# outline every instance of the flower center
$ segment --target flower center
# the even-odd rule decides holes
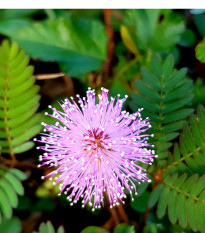
[[[98,129],[92,129],[94,130],[89,130],[84,136],[84,141],[82,145],[83,145],[83,150],[88,152],[89,154],[90,155],[94,155],[99,152],[101,152],[106,149],[107,143],[106,144],[106,139],[109,139],[109,136],[102,131]],[[91,150],[91,154],[90,153]]]

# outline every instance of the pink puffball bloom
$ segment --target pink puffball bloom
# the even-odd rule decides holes
[[[139,109],[136,113],[130,114],[122,109],[123,104],[127,98],[120,99],[120,95],[116,98],[108,99],[108,90],[102,87],[102,94],[98,95],[99,103],[96,104],[96,100],[95,91],[88,87],[87,98],[77,95],[79,107],[71,96],[71,100],[66,99],[60,104],[63,111],[59,111],[49,106],[53,111],[53,115],[50,115],[58,120],[55,125],[49,125],[42,123],[45,127],[44,131],[51,132],[48,134],[42,134],[41,140],[36,140],[45,144],[45,146],[38,147],[46,152],[38,159],[43,162],[40,166],[56,167],[49,175],[51,180],[55,176],[54,184],[60,183],[60,191],[59,196],[63,192],[68,195],[67,199],[71,202],[71,205],[81,199],[83,208],[87,202],[94,208],[100,208],[104,203],[104,193],[106,193],[110,203],[110,207],[117,205],[126,198],[125,189],[129,190],[132,200],[134,193],[137,194],[136,184],[145,181],[151,181],[146,175],[146,170],[137,163],[140,162],[147,164],[152,164],[154,155],[154,151],[146,148],[153,146],[147,142],[148,136],[154,136],[143,133],[150,128],[149,119],[142,119],[140,113],[144,109]]]

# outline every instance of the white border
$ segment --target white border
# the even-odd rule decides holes
[[[109,9],[107,8],[116,9],[131,9],[129,8],[140,9],[146,8],[153,9],[188,9],[205,8],[205,3],[201,0],[188,1],[172,0],[115,0],[33,0],[29,1],[25,0],[1,0],[0,7],[2,9],[27,9],[27,8],[31,9],[35,8],[40,9],[60,9],[64,8],[69,9],[104,9],[102,8]]]

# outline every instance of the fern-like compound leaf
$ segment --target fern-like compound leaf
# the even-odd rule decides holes
[[[151,121],[152,127],[151,131],[155,134],[154,138],[156,147],[156,151],[159,156],[159,159],[163,159],[168,157],[168,153],[167,149],[173,145],[170,141],[177,137],[179,133],[177,131],[181,129],[184,123],[184,119],[192,113],[193,109],[189,108],[189,105],[193,98],[193,88],[192,81],[185,78],[186,73],[187,69],[183,68],[179,70],[174,70],[174,60],[172,56],[169,56],[163,64],[160,59],[157,55],[152,58],[151,65],[151,71],[144,67],[141,68],[142,80],[135,81],[135,86],[140,93],[132,93],[132,102],[129,104],[133,111],[140,107],[144,108],[143,112],[144,116],[149,117]],[[159,160],[159,165],[163,167],[165,163]]]
[[[181,174],[185,172],[190,175],[197,173],[201,175],[205,173],[205,131],[205,108],[200,104],[197,109],[197,115],[191,115],[189,125],[188,123],[184,126],[182,134],[180,135],[179,144],[175,143],[174,147],[173,156],[173,161],[170,161],[168,165],[164,170],[165,173],[172,174],[176,172]]]
[[[158,194],[158,199],[157,212],[158,217],[161,218],[165,215],[167,209],[169,219],[173,225],[178,221],[182,228],[186,228],[189,226],[194,231],[205,232],[205,226],[204,222],[205,216],[205,175],[200,177],[197,173],[188,178],[186,173],[178,177],[175,173],[173,176],[165,176],[163,182],[160,182],[156,188],[151,194],[150,199],[148,203],[151,208],[153,205],[153,200],[156,204],[156,191],[161,190]]]
[[[39,132],[41,127],[39,124],[40,114],[35,114],[38,108],[40,96],[38,95],[39,87],[34,85],[35,79],[32,75],[33,71],[33,67],[28,65],[29,61],[28,57],[23,50],[19,49],[18,44],[14,42],[11,45],[8,41],[4,41],[0,48],[0,145],[2,148],[0,152],[10,154],[21,153],[33,147],[34,143],[27,141],[34,136]]]
[[[24,193],[24,189],[21,183],[21,181],[25,179],[26,177],[24,173],[19,170],[12,168],[10,169],[6,167],[1,165],[0,168],[0,213],[1,217],[2,215],[6,218],[11,218],[12,214],[12,208],[16,208],[18,204],[18,195],[16,194],[23,195]]]

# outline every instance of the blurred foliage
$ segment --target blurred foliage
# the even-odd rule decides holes
[[[20,219],[16,217],[12,217],[11,219],[3,219],[2,223],[0,225],[0,232],[5,233],[21,233],[22,229],[21,223]]]
[[[148,9],[137,10],[133,9],[131,10],[127,10],[124,20],[124,25],[121,31],[122,38],[127,46],[129,43],[128,49],[132,49],[130,50],[137,55],[139,50],[143,52],[150,50],[154,52],[169,52],[173,51],[175,45],[180,39],[180,37],[184,31],[185,28],[184,21],[181,15],[173,12],[170,10]],[[130,42],[125,38],[130,38]]]
[[[115,9],[111,10],[91,9],[0,9],[0,38],[1,42],[0,55],[0,233],[18,233],[27,231],[27,226],[31,227],[29,232],[50,233],[80,233],[129,233],[142,232],[146,233],[205,232],[205,162],[204,157],[205,133],[205,84],[205,9],[182,10],[162,9]],[[125,111],[136,111],[140,107],[144,108],[143,117],[149,117],[152,125],[150,133],[155,135],[151,140],[159,157],[150,168],[144,164],[152,183],[137,184],[138,196],[126,201],[125,208],[129,224],[121,223],[116,226],[110,214],[105,200],[105,207],[93,213],[88,205],[83,211],[78,207],[69,207],[65,195],[57,198],[59,186],[54,186],[51,180],[40,181],[40,177],[46,175],[48,170],[36,169],[38,151],[32,150],[34,143],[29,140],[41,130],[40,120],[49,124],[55,124],[56,120],[48,116],[53,112],[46,106],[50,104],[60,110],[58,102],[78,92],[83,97],[88,86],[96,89],[96,93],[100,94],[100,87],[104,86],[109,89],[112,96],[129,94],[129,98],[124,107]],[[66,75],[53,81],[45,75],[60,72]],[[41,75],[42,79],[36,81],[37,75]],[[122,214],[119,209],[115,209],[118,214]],[[33,218],[37,213],[39,218]],[[23,184],[20,182],[28,178]]]
[[[24,193],[24,189],[20,181],[24,180],[26,177],[24,173],[19,170],[15,169],[14,168],[10,169],[6,166],[0,165],[0,224],[2,220],[2,215],[6,218],[11,218],[13,213],[12,208],[16,208],[18,204],[18,195],[23,195]]]
[[[64,228],[61,226],[59,227],[57,231],[56,232],[53,226],[50,221],[47,221],[47,223],[41,223],[40,228],[39,226],[39,230],[38,232],[36,231],[32,232],[35,233],[65,233]]]

